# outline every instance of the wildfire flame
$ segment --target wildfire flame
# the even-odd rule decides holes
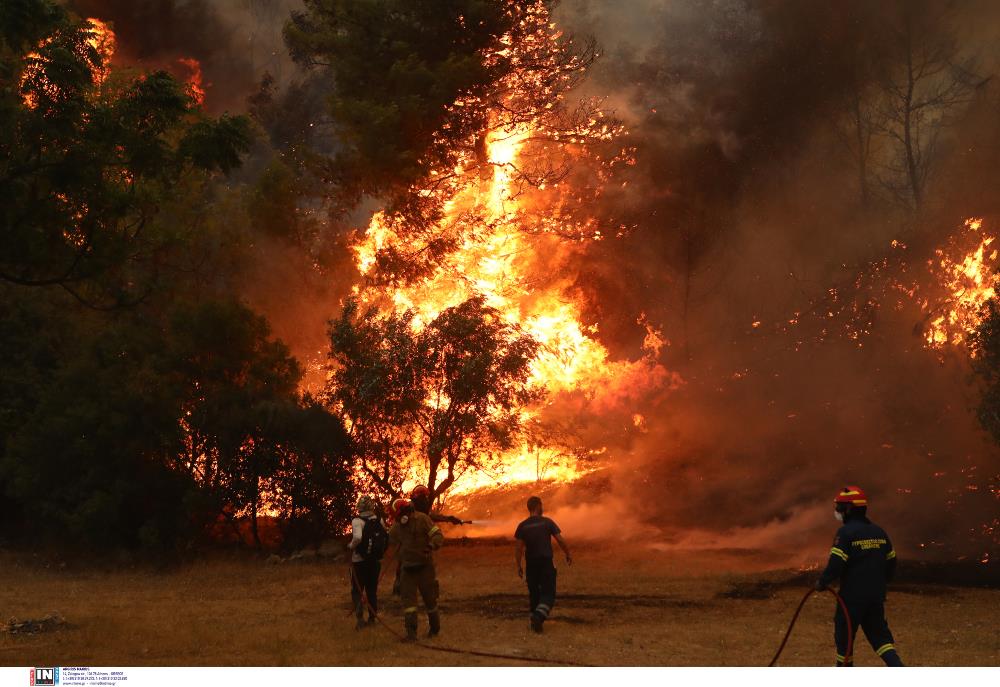
[[[522,410],[525,422],[539,417],[544,408],[582,398],[591,410],[626,407],[624,402],[641,393],[680,381],[655,361],[666,342],[658,330],[639,320],[647,328],[643,357],[636,361],[612,361],[608,350],[597,339],[597,326],[584,324],[584,304],[573,293],[569,279],[556,276],[578,247],[559,237],[571,235],[600,241],[601,235],[590,220],[560,227],[563,217],[556,211],[563,188],[538,182],[530,195],[515,180],[527,147],[535,137],[555,138],[566,148],[589,139],[607,141],[620,132],[596,115],[568,135],[565,131],[552,135],[541,115],[529,121],[499,122],[485,137],[485,162],[469,156],[453,170],[437,169],[431,176],[451,179],[449,196],[437,230],[459,236],[454,247],[428,276],[386,288],[375,281],[354,291],[363,302],[414,313],[413,326],[420,329],[441,312],[476,295],[542,344],[531,368],[531,383],[545,386],[549,394],[543,405]],[[499,474],[470,470],[457,479],[450,492],[460,494],[486,487],[539,480],[572,481],[592,470],[558,447],[524,445],[503,455]],[[375,276],[380,254],[387,249],[406,250],[409,243],[392,218],[378,211],[353,249],[358,270],[365,276]],[[544,5],[538,2],[533,11],[541,14],[543,30],[525,47],[503,39],[501,53],[519,63],[518,50],[537,50],[541,41],[557,41],[560,35],[546,20]],[[526,89],[537,87],[515,69],[508,97],[517,98]],[[422,459],[414,456],[407,483],[422,481]],[[604,447],[589,450],[591,456],[603,454]],[[452,107],[467,105],[459,99]]]
[[[977,328],[981,320],[981,311],[984,304],[995,295],[998,250],[991,247],[996,237],[981,232],[982,219],[972,217],[965,222],[965,232],[959,239],[971,236],[978,240],[972,250],[958,258],[953,258],[943,249],[935,250],[936,258],[928,263],[932,273],[938,275],[941,283],[948,295],[945,305],[946,311],[936,315],[931,321],[925,335],[926,341],[930,347],[939,348],[945,345],[958,345],[967,340],[969,334]],[[929,305],[925,302],[922,307],[929,310]]]
[[[99,61],[92,60],[90,56],[85,54],[79,56],[91,63],[94,86],[101,86],[108,78],[111,71],[111,60],[116,50],[116,38],[115,34],[106,23],[99,19],[89,17],[86,21],[87,26],[84,30],[85,37],[83,50],[94,50],[99,57]],[[26,66],[21,76],[20,85],[23,89],[25,84],[39,75],[43,68],[42,57],[39,52],[31,52],[26,57]],[[31,109],[35,109],[39,105],[35,93],[26,93],[23,97],[24,104]],[[47,90],[55,88],[50,84],[45,83],[42,87]],[[46,39],[39,47],[43,47],[49,43],[51,39]]]
[[[187,87],[188,93],[197,105],[203,105],[206,93],[202,73],[201,64],[197,59],[191,58],[180,58],[176,61],[188,72],[185,80]]]

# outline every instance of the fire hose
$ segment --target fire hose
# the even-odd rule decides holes
[[[841,596],[834,589],[827,588],[826,591],[829,591],[836,599],[845,617],[848,630],[847,645],[844,661],[844,665],[851,664],[853,656],[853,647],[854,635],[852,622],[846,605]],[[803,597],[796,610],[788,627],[783,639],[774,656],[768,665],[769,668],[775,666],[786,645],[797,620],[806,602],[812,594],[819,590],[810,588]]]
[[[409,643],[424,649],[445,653],[462,654],[475,656],[533,663],[561,665],[580,667],[588,667],[584,664],[566,660],[514,655],[428,644],[419,640],[409,640]],[[372,617],[383,627],[400,641],[406,641],[406,636],[389,626],[372,607],[365,593],[351,568],[350,577],[355,588],[359,593],[362,600]],[[382,573],[383,575],[387,567],[383,567]]]
[[[413,644],[422,648],[435,651],[526,662],[584,667],[588,665],[575,662],[557,659],[550,659],[528,656],[519,656],[427,644],[413,639]],[[807,600],[818,590],[808,589],[797,607],[784,636],[775,654],[767,666],[774,667],[786,646],[796,623]],[[384,622],[368,601],[367,596],[353,572],[353,566],[348,574],[370,614],[389,632],[401,641],[405,640],[405,636]],[[847,646],[844,663],[848,664],[852,662],[853,654],[853,628],[849,612],[841,596],[832,589],[825,589],[833,595],[844,614],[848,629]],[[383,564],[379,580],[380,582],[388,567]],[[351,615],[357,610],[352,608]]]

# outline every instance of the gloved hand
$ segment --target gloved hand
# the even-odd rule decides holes
[[[815,589],[818,591],[822,591],[827,590],[828,586],[822,579],[818,579],[815,584]]]
[[[454,525],[461,525],[465,523],[462,519],[455,516],[449,516],[448,519],[449,522]]]

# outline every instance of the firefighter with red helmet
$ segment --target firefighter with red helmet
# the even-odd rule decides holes
[[[834,622],[838,666],[853,666],[853,656],[847,655],[848,636],[853,640],[860,625],[873,649],[887,666],[902,666],[884,611],[887,583],[892,579],[896,565],[896,554],[886,532],[867,518],[868,498],[858,486],[847,486],[835,498],[835,517],[843,523],[835,536],[828,563],[816,584],[817,590],[824,590],[836,580],[840,581],[839,593],[850,617],[850,628],[841,606],[837,604]]]
[[[414,641],[417,637],[417,594],[422,597],[428,617],[429,628],[428,637],[436,636],[441,630],[440,617],[437,607],[439,587],[435,572],[433,552],[442,546],[444,539],[439,527],[425,514],[415,509],[410,500],[398,499],[393,504],[393,514],[394,522],[389,532],[389,543],[395,552],[400,565],[400,594],[404,609],[404,624],[407,640]]]
[[[424,485],[418,485],[412,489],[409,500],[413,505],[414,509],[427,515],[435,523],[447,523],[455,525],[462,525],[467,522],[455,516],[431,512],[433,501],[432,495],[430,489]],[[400,568],[398,562],[397,565],[392,589],[392,593],[397,596],[400,592]]]
[[[440,523],[444,522],[455,525],[462,525],[466,522],[456,516],[437,513],[431,513],[433,502],[432,494],[429,488],[424,485],[418,485],[411,490],[410,500],[416,510],[428,515],[434,523]]]

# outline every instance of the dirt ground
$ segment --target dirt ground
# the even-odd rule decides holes
[[[204,666],[219,665],[332,666],[461,665],[526,665],[518,655],[593,665],[708,666],[761,666],[771,658],[805,589],[816,573],[776,569],[773,563],[747,552],[667,552],[596,545],[576,547],[574,566],[559,565],[559,593],[553,617],[540,637],[528,631],[525,587],[515,574],[510,544],[455,541],[439,553],[443,633],[432,644],[509,655],[511,660],[430,651],[402,643],[382,626],[355,632],[350,612],[345,563],[319,559],[272,564],[245,557],[211,560],[160,573],[147,570],[98,571],[49,568],[9,557],[0,558],[0,618],[39,618],[56,611],[69,623],[64,629],[27,636],[0,635],[0,665]],[[886,611],[902,657],[908,664],[930,666],[1000,666],[1000,590],[904,582],[891,592]],[[833,598],[826,595],[810,599],[782,658],[782,665],[829,665],[833,659],[832,632]],[[391,576],[382,585],[385,621],[398,631],[402,626],[400,603],[389,594]],[[857,665],[880,664],[859,633]]]

